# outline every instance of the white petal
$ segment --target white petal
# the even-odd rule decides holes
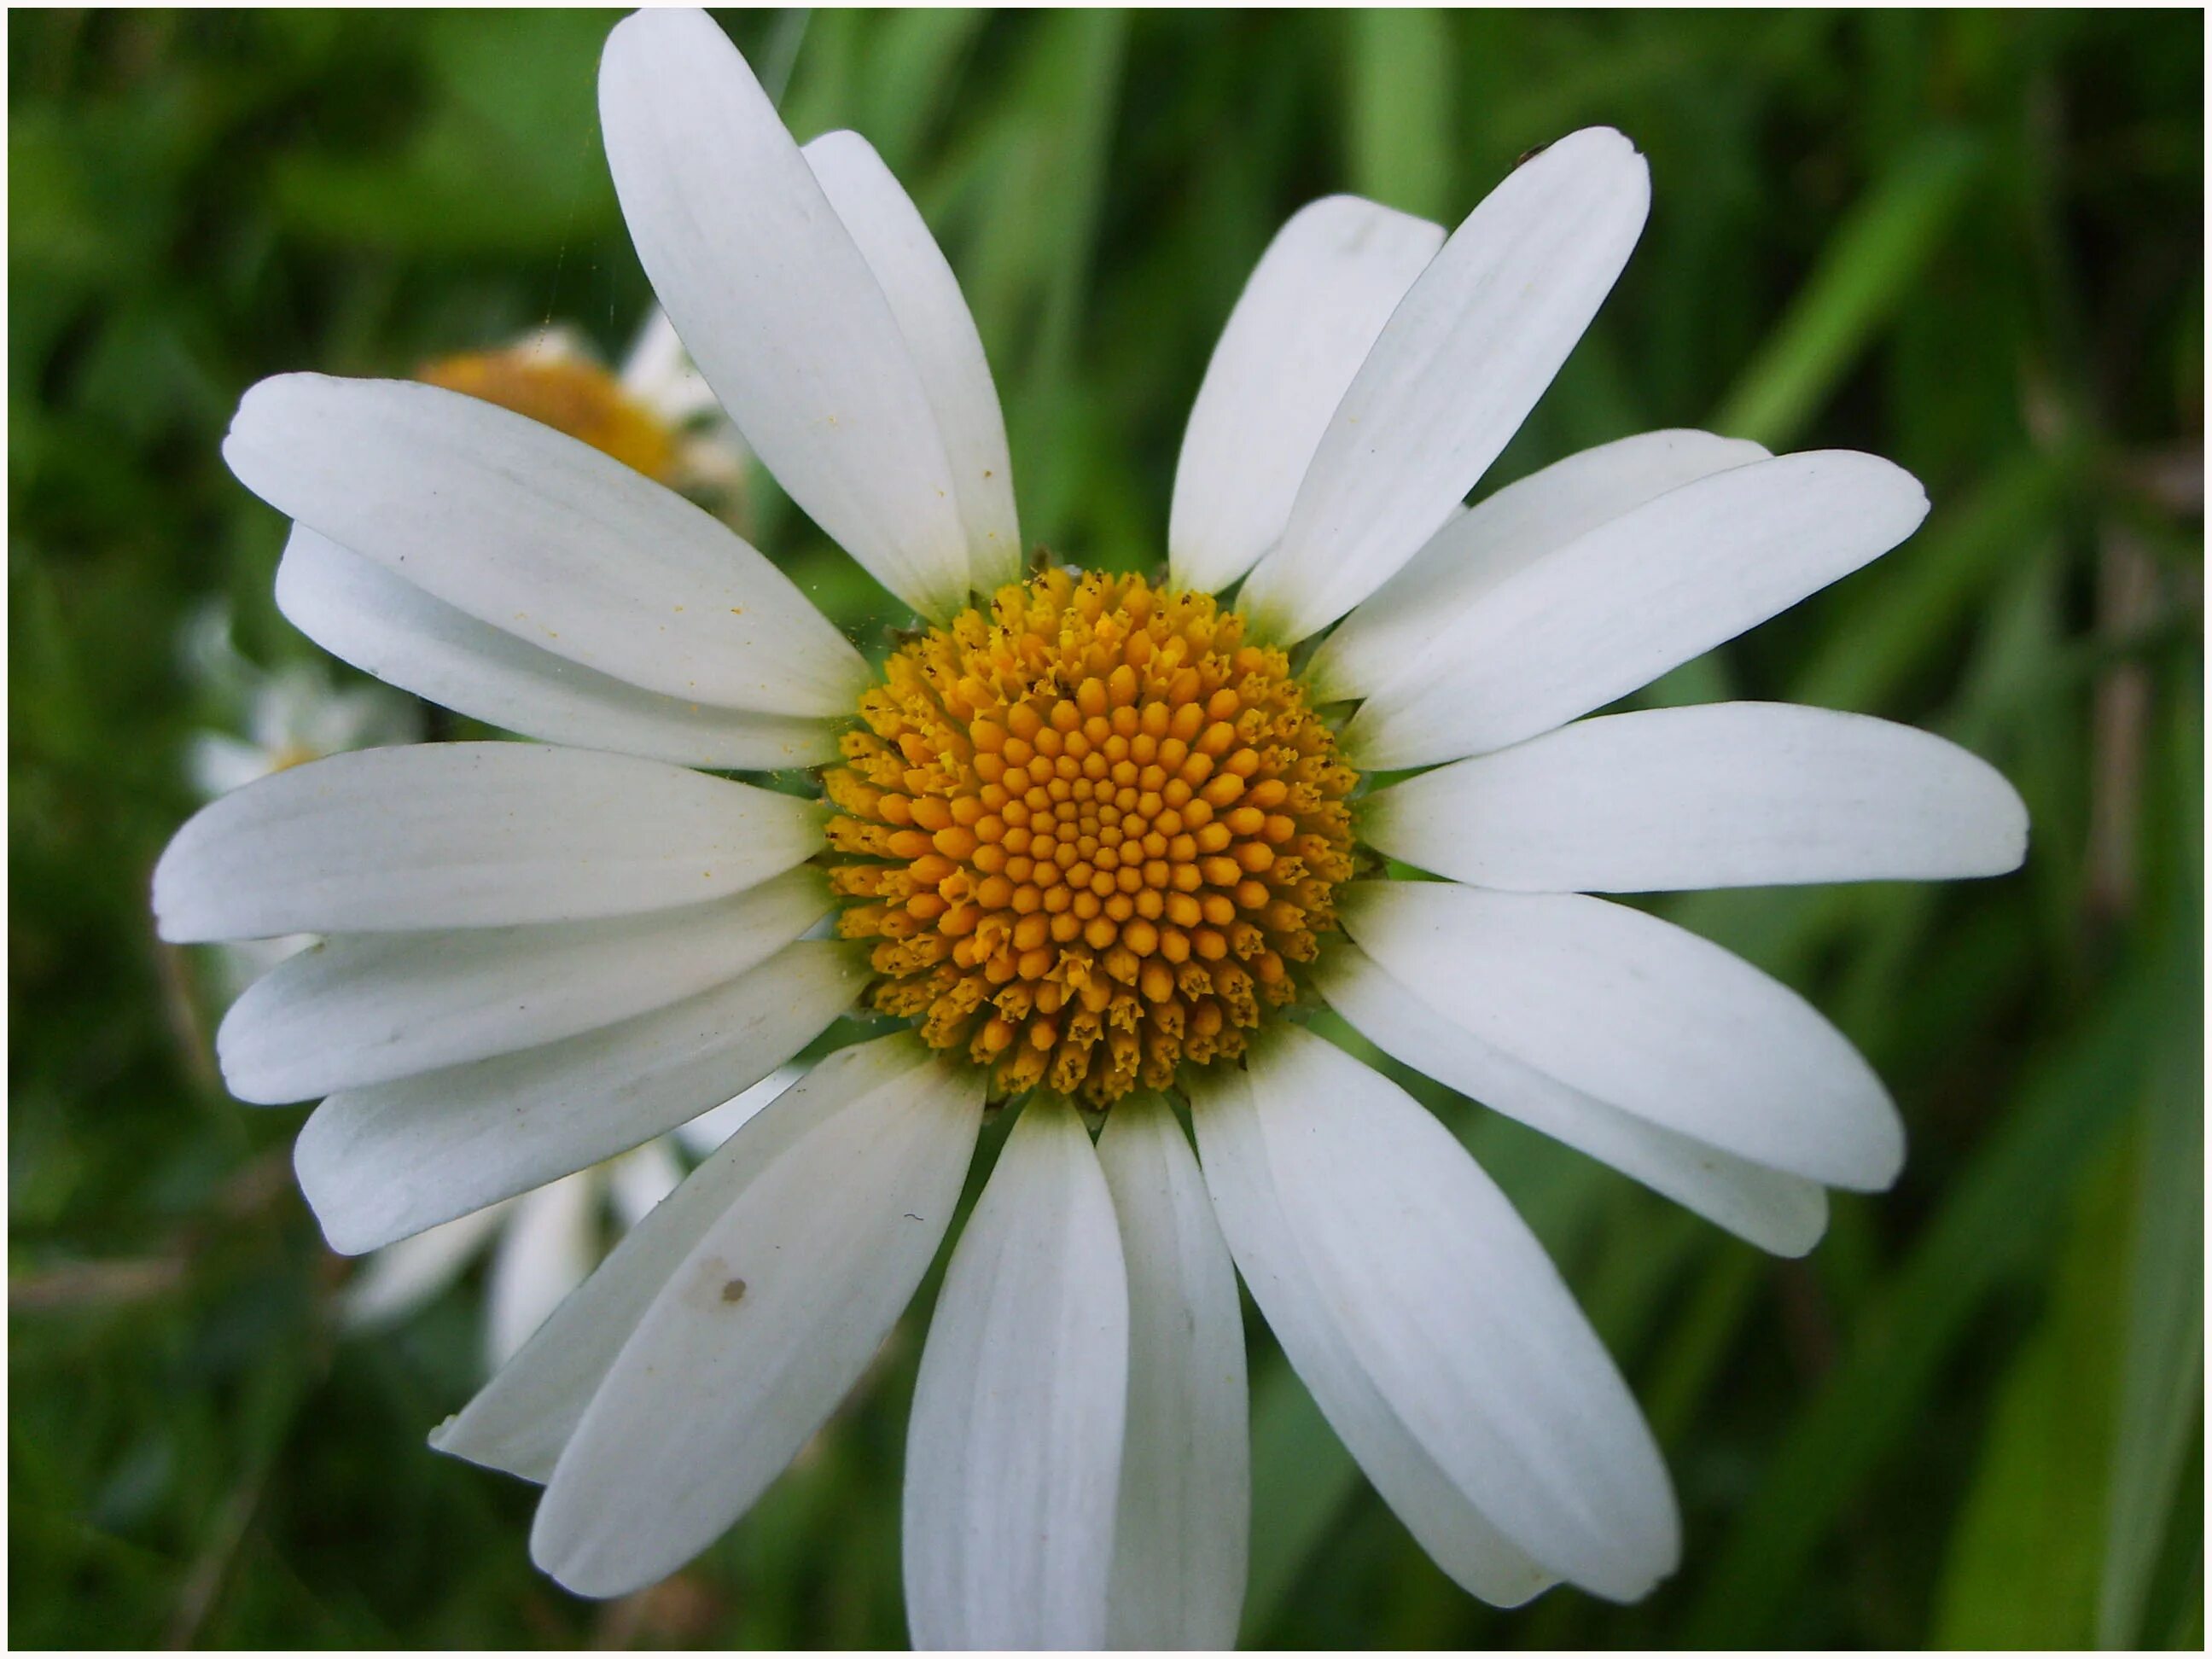
[[[154,905],[162,938],[179,943],[308,932],[388,932],[550,922],[633,914],[710,900],[743,890],[806,859],[821,848],[821,809],[810,801],[640,758],[515,743],[421,744],[343,754],[273,775],[210,804],[177,831],[154,872]]]
[[[837,945],[799,943],[730,983],[652,1013],[556,1043],[330,1097],[301,1128],[294,1155],[300,1183],[333,1249],[354,1255],[588,1165],[665,1132],[753,1082],[792,1057],[849,1006],[869,976],[865,961]]]
[[[836,757],[835,730],[827,720],[723,708],[641,690],[468,615],[304,526],[295,526],[277,571],[277,606],[301,631],[339,658],[394,686],[491,725],[550,741],[716,769],[772,769],[818,763]]]
[[[1316,966],[1316,985],[1328,1002],[1364,1035],[1393,1056],[1484,1104],[1601,1160],[1760,1247],[1785,1256],[1802,1256],[1820,1240],[1828,1216],[1825,1189],[1814,1182],[1753,1164],[1605,1103],[1517,1060],[1470,1030],[1465,987],[1451,975],[1415,980],[1397,977],[1350,941],[1339,941]]]
[[[1116,1650],[1222,1650],[1234,1645],[1246,1584],[1250,1523],[1249,1442],[1246,1363],[1235,1272],[1195,1158],[1172,1111],[1158,1096],[1133,1095],[1115,1104],[1097,1142],[1097,1156],[1114,1202],[1128,1279],[1130,1328],[1128,1392],[1107,1638]]]
[[[1440,618],[1419,667],[1364,703],[1342,735],[1348,757],[1364,769],[1401,769],[1493,750],[1538,735],[1623,696],[1858,568],[1909,536],[1927,513],[1927,498],[1910,475],[1875,456],[1820,451],[1752,463],[1689,483],[1616,518],[1497,583],[1455,617]]]
[[[1814,882],[1947,878],[1996,874],[2018,867],[2025,854],[2028,822],[2018,793],[1987,763],[1937,736],[1862,715],[1786,705],[1742,702],[1656,709],[1586,720],[1514,747],[1441,768],[1379,793],[1362,805],[1361,836],[1373,847],[1422,868],[1480,886],[1521,891],[1637,891]]]
[[[1319,441],[1279,545],[1251,572],[1238,604],[1264,636],[1282,643],[1303,638],[1345,613],[1400,568],[1441,526],[1512,436],[1589,325],[1625,264],[1649,211],[1649,167],[1626,137],[1608,129],[1588,129],[1562,139],[1509,175],[1467,219],[1408,290],[1346,392]]]
[[[1170,582],[1200,592],[1218,591],[1242,575],[1280,538],[1302,480],[1328,422],[1392,313],[1444,240],[1441,227],[1357,198],[1340,195],[1311,203],[1287,221],[1255,267],[1218,342],[1191,413],[1176,469],[1169,532]]]
[[[673,1133],[695,1156],[703,1157],[716,1150],[805,1073],[803,1067],[787,1065],[727,1101],[678,1127]]]
[[[706,511],[587,444],[497,405],[429,385],[293,374],[259,382],[243,398],[222,447],[226,463],[247,488],[291,517],[474,617],[629,684],[680,698],[792,715],[841,715],[867,682],[865,661],[783,574]]]
[[[1461,1515],[1482,1515],[1544,1569],[1612,1600],[1635,1600],[1674,1567],[1679,1527],[1664,1465],[1627,1388],[1542,1249],[1494,1185],[1443,1126],[1392,1083],[1302,1027],[1283,1026],[1252,1045],[1246,1072],[1211,1071],[1193,1103],[1205,1173],[1233,1255],[1294,1366],[1382,1493],[1442,1566],[1480,1595],[1490,1594],[1448,1529],[1440,1545],[1433,1536],[1455,1495]],[[1446,1491],[1431,1501],[1401,1502],[1415,1457]],[[1377,1411],[1397,1432],[1376,1431]],[[1526,1573],[1510,1589],[1536,1589]]]
[[[874,1079],[872,1089],[821,1101],[779,1155],[730,1199],[643,1313],[562,1452],[532,1528],[532,1558],[571,1590],[590,1595],[623,1595],[665,1577],[738,1518],[828,1418],[872,1357],[927,1268],[957,1204],[981,1114],[981,1076],[970,1066],[928,1057],[881,1080],[865,1056],[841,1073],[826,1063],[784,1099],[836,1093],[843,1078]],[[901,1048],[909,1062],[921,1046],[908,1038]]]
[[[636,12],[613,29],[602,57],[599,101],[608,162],[638,256],[685,345],[750,444],[793,501],[899,598],[939,621],[964,605],[970,574],[955,478],[924,384],[884,290],[738,51],[703,12]]]
[[[1030,1097],[954,1250],[924,1346],[908,1435],[902,1504],[902,1561],[908,1625],[916,1648],[1099,1648],[1104,1642],[1130,1345],[1129,1301],[1115,1210],[1087,1131],[1066,1103],[1039,1092]]]
[[[345,1285],[339,1299],[340,1319],[351,1328],[372,1328],[399,1320],[434,1299],[462,1274],[472,1258],[511,1212],[512,1200],[470,1213],[377,1250],[366,1258]]]
[[[600,1182],[597,1170],[581,1170],[526,1194],[519,1199],[493,1255],[486,1288],[486,1347],[490,1364],[495,1370],[514,1354],[568,1295],[588,1276],[599,1255],[598,1207]]]
[[[1021,577],[1022,555],[1003,415],[980,337],[955,275],[915,206],[867,140],[854,131],[834,131],[807,143],[802,152],[827,198],[882,289],[920,377],[945,446],[968,543],[970,587],[984,595]]]
[[[1199,1135],[1204,1175],[1235,1260],[1290,1361],[1342,1443],[1413,1538],[1446,1574],[1468,1592],[1499,1607],[1520,1606],[1556,1582],[1557,1575],[1539,1565],[1484,1515],[1470,1495],[1409,1426],[1328,1309],[1328,1294],[1306,1265],[1299,1237],[1286,1215],[1264,1157],[1248,1161],[1239,1156],[1255,1123],[1247,1078],[1218,1071],[1192,1085],[1192,1118]]]
[[[1339,908],[1344,931],[1393,975],[1451,1011],[1455,1024],[1523,1065],[1622,1110],[1757,1164],[1838,1188],[1877,1190],[1893,1181],[1905,1155],[1902,1123],[1881,1083],[1845,1038],[1797,994],[1722,948],[1657,918],[1604,900],[1578,896],[1494,893],[1442,882],[1358,882],[1342,890]]]
[[[608,1199],[623,1229],[634,1228],[680,1185],[685,1172],[677,1156],[673,1137],[664,1137],[647,1142],[610,1161],[605,1167]]]
[[[522,927],[338,937],[291,958],[250,988],[222,1020],[216,1043],[227,1084],[241,1100],[270,1103],[302,1099],[524,1049],[592,1030],[681,1000],[744,973],[798,938],[831,908],[819,871],[802,866],[729,898],[632,916]]]
[[[912,1071],[924,1061],[918,1042],[902,1034],[842,1049],[820,1063],[821,1081],[803,1093],[793,1088],[758,1113],[616,1245],[605,1263],[550,1318],[528,1346],[431,1438],[438,1449],[543,1484],[550,1479],[561,1451],[637,1322],[703,1237],[742,1192],[794,1142],[852,1098]]]
[[[1760,445],[1693,430],[1662,430],[1632,436],[1572,455],[1500,489],[1445,525],[1397,574],[1352,611],[1318,647],[1307,672],[1316,702],[1328,702],[1369,696],[1399,680],[1422,660],[1442,619],[1457,615],[1500,580],[1607,521],[1686,482],[1769,457]]]

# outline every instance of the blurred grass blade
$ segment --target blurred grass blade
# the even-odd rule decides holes
[[[1442,221],[1452,218],[1452,46],[1442,17],[1432,9],[1359,9],[1342,15],[1349,44],[1347,119],[1351,188],[1356,192],[1409,213]]]
[[[814,16],[812,8],[785,8],[777,17],[755,65],[758,80],[771,100],[781,106]]]
[[[1283,1601],[1328,1532],[1360,1478],[1357,1465],[1289,1364],[1277,1353],[1253,1364],[1251,1390],[1251,1459],[1253,1525],[1249,1583],[1238,1645],[1249,1648],[1263,1645]]]
[[[945,9],[889,11],[878,15],[878,30],[865,67],[865,131],[893,173],[902,175],[915,165],[931,128],[957,89],[957,70],[972,45],[984,17],[973,9]]]
[[[1721,406],[1713,423],[1717,431],[1781,448],[1791,442],[1827,399],[1924,269],[1950,228],[1981,158],[1978,143],[1958,131],[1937,131],[1907,149],[1844,221],[1784,318]]]
[[[2176,879],[2187,890],[2169,920],[2184,961],[2148,1081],[2116,1437],[2095,1636],[2101,1646],[2133,1646],[2144,1640],[2144,1615],[2192,1433],[2201,1433],[2203,1325],[2203,1196],[2202,915],[2201,868],[2192,860],[2202,845],[2201,728],[2191,698],[2202,687],[2185,685],[2178,700],[2191,704],[2172,727],[2178,809],[2170,815],[2179,854]]]
[[[2203,1324],[2201,1025],[2178,1018],[2166,1030],[2163,1053],[2148,1089],[2135,1247],[2130,1273],[2121,1389],[2095,1635],[2100,1646],[2131,1647],[2142,1642],[2143,1613],[2191,1437],[2201,1417]]]
[[[962,273],[1005,402],[1024,539],[1066,545],[1080,514],[1085,465],[1097,460],[1083,438],[1091,387],[1077,374],[1078,346],[1098,238],[1127,26],[1119,13],[1070,11],[1050,14],[1036,27],[1015,94],[982,144],[995,161],[978,185],[981,215],[973,264]]]
[[[2130,1188],[2128,1160],[2113,1158],[2086,1185],[2081,1209],[2055,1274],[2051,1305],[2002,1382],[1978,1467],[1952,1531],[1943,1577],[1937,1588],[1931,1641],[1938,1647],[1987,1650],[2086,1646],[2096,1602],[2104,1480],[2109,1451]]]
[[[1845,1507],[1910,1429],[1936,1374],[1990,1292],[2037,1253],[2086,1157],[2093,1156],[2138,1087],[2143,1025],[2157,1007],[2172,966],[2154,960],[2108,992],[2081,1024],[2026,1074],[2008,1121],[1996,1127],[1881,1302],[1861,1319],[1862,1338],[1770,1457],[1759,1491],[1741,1510],[1690,1614],[1685,1638],[1697,1646],[1757,1645],[1768,1639],[1813,1554]]]

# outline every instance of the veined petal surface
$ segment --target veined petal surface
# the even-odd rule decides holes
[[[561,1452],[532,1532],[532,1559],[574,1592],[601,1597],[625,1594],[665,1577],[749,1509],[856,1382],[926,1272],[956,1206],[981,1115],[981,1078],[899,1036],[882,1056],[863,1053],[842,1067],[828,1061],[777,1102],[783,1145],[728,1194],[636,1321]],[[765,1115],[710,1162],[722,1188],[747,1158],[739,1143],[769,1126]]]
[[[223,445],[224,459],[246,487],[296,520],[474,617],[611,678],[672,697],[787,715],[842,715],[866,682],[866,661],[781,572],[708,513],[589,445],[509,410],[444,388],[409,381],[353,380],[295,373],[262,381],[245,394]]]
[[[1479,595],[1462,614],[1440,623],[1419,667],[1364,702],[1341,733],[1347,758],[1364,769],[1399,769],[1489,751],[1546,732],[1641,687],[1670,669],[1758,624],[1879,556],[1910,535],[1927,514],[1928,500],[1912,477],[1881,459],[1845,451],[1792,454],[1728,469],[1672,489],[1537,559]]]
[[[830,910],[831,901],[819,872],[802,866],[726,899],[629,916],[534,927],[338,936],[289,957],[248,988],[223,1018],[216,1045],[227,1085],[239,1099],[265,1103],[304,1099],[549,1043],[665,1006],[743,974],[798,938]]]
[[[1620,892],[1819,882],[1947,879],[1996,874],[2017,867],[2025,855],[2028,819],[2017,792],[1989,763],[1944,738],[1907,726],[1849,713],[1781,704],[1741,702],[1646,710],[1582,720],[1513,747],[1446,765],[1382,791],[1363,802],[1362,836],[1371,846],[1421,868],[1474,885],[1519,891]]]
[[[1473,1033],[1457,1014],[1465,1000],[1452,981],[1407,981],[1391,974],[1355,944],[1338,941],[1316,966],[1316,985],[1330,1005],[1367,1038],[1405,1064],[1491,1108],[1608,1164],[1759,1247],[1785,1256],[1802,1256],[1819,1241],[1828,1218],[1826,1191],[1818,1182],[1757,1164],[1600,1101],[1526,1065]]]
[[[1441,227],[1355,197],[1337,195],[1307,204],[1279,231],[1248,279],[1215,348],[1190,416],[1177,465],[1169,528],[1170,578],[1176,586],[1217,592],[1243,574],[1281,538],[1299,487],[1327,425],[1395,309],[1444,241]]]
[[[611,31],[601,62],[599,104],[608,162],[638,256],[684,344],[751,447],[801,509],[893,592],[932,620],[946,620],[965,603],[971,572],[959,489],[921,373],[881,283],[739,53],[703,11],[648,10],[632,14]]]
[[[1495,893],[1449,883],[1358,881],[1341,890],[1340,912],[1346,933],[1395,977],[1447,1007],[1458,1027],[1527,1066],[1612,1106],[1749,1161],[1831,1186],[1871,1191],[1890,1184],[1904,1160],[1903,1124],[1881,1081],[1846,1039],[1799,995],[1721,947],[1650,915],[1589,896]]]
[[[1388,1079],[1304,1028],[1283,1025],[1254,1042],[1245,1072],[1210,1072],[1192,1091],[1202,1165],[1231,1252],[1301,1378],[1382,1493],[1443,1569],[1479,1596],[1508,1603],[1527,1599],[1554,1575],[1616,1601],[1638,1598],[1676,1565],[1680,1531],[1665,1468],[1626,1385],[1540,1245],[1475,1162],[1434,1117]]]
[[[179,942],[270,937],[297,933],[398,932],[563,921],[638,913],[720,898],[750,887],[805,860],[821,847],[822,809],[814,802],[637,757],[520,743],[416,744],[338,754],[264,778],[204,807],[174,836],[155,870],[152,900],[162,938]]]
[[[577,1423],[646,1310],[734,1199],[795,1141],[843,1103],[915,1070],[927,1058],[919,1042],[902,1034],[840,1049],[805,1075],[823,1074],[815,1086],[801,1096],[792,1085],[791,1073],[780,1072],[755,1088],[785,1079],[741,1128],[710,1151],[690,1176],[620,1240],[604,1263],[552,1316],[521,1352],[430,1437],[435,1449],[544,1485],[549,1479]]]
[[[1518,428],[1579,339],[1625,265],[1650,209],[1649,167],[1627,139],[1612,129],[1589,128],[1558,141],[1509,175],[1469,216],[1404,295],[1334,413],[1313,455],[1279,543],[1253,568],[1237,602],[1264,638],[1287,645],[1341,617],[1395,573],[1448,519]]]
[[[816,764],[836,757],[835,728],[826,720],[728,708],[647,691],[567,659],[555,649],[481,621],[301,525],[295,526],[277,571],[275,596],[280,611],[303,633],[336,656],[394,686],[473,718],[532,738],[706,768],[763,770]]]
[[[1120,1226],[1130,1306],[1128,1399],[1109,1604],[1107,1644],[1117,1650],[1222,1650],[1234,1646],[1246,1585],[1250,1527],[1249,1433],[1246,1362],[1235,1271],[1195,1158],[1170,1106],[1158,1095],[1126,1097],[1109,1114],[1096,1147]]]
[[[1088,1133],[1071,1105],[1042,1092],[1031,1095],[955,1249],[924,1346],[908,1431],[902,1501],[902,1563],[908,1626],[916,1648],[1101,1648],[1105,1641],[1129,1354],[1129,1299],[1115,1208]]]
[[[598,1162],[670,1130],[744,1089],[791,1058],[852,1004],[869,976],[865,963],[840,944],[798,943],[728,984],[658,1011],[558,1042],[330,1097],[307,1121],[295,1146],[300,1184],[334,1250],[355,1255]]]
[[[1395,575],[1358,605],[1321,643],[1307,671],[1316,702],[1366,697],[1418,670],[1443,624],[1507,577],[1599,526],[1684,483],[1769,457],[1758,444],[1685,429],[1641,434],[1571,455],[1498,490],[1446,523]]]
[[[858,133],[841,130],[805,145],[802,154],[884,292],[919,374],[946,450],[968,541],[970,589],[984,596],[1021,576],[1022,554],[1002,410],[980,337],[955,275],[915,204],[869,143]]]

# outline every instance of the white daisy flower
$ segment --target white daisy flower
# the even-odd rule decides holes
[[[753,449],[812,519],[933,625],[873,668],[763,556],[669,491],[541,426],[428,387],[283,376],[247,393],[224,451],[241,481],[298,522],[277,584],[287,614],[329,648],[423,695],[533,738],[341,757],[230,796],[182,829],[155,875],[155,907],[172,939],[327,930],[336,967],[309,999],[270,999],[264,1064],[230,1073],[246,1099],[327,1097],[300,1136],[301,1181],[337,1249],[371,1249],[618,1153],[768,1073],[858,1005],[913,1025],[834,1052],[759,1114],[638,1226],[434,1443],[544,1484],[532,1553],[573,1590],[619,1595],[675,1570],[746,1510],[852,1387],[916,1288],[947,1232],[988,1103],[1020,1110],[951,1259],[925,1343],[908,1443],[902,1538],[910,1631],[921,1645],[1225,1645],[1243,1599],[1249,1503],[1239,1271],[1301,1376],[1387,1502],[1458,1583],[1506,1605],[1561,1580],[1619,1601],[1641,1596],[1676,1564],[1678,1517],[1660,1454],[1618,1371],[1534,1238],[1455,1138],[1398,1087],[1299,1023],[1324,1002],[1398,1058],[1624,1170],[1771,1250],[1803,1252],[1822,1231],[1825,1188],[1882,1188],[1903,1155],[1899,1115],[1869,1067],[1804,1000],[1716,947],[1595,892],[1999,872],[2023,856],[2020,800],[1990,767],[1936,738],[1844,713],[1743,704],[1583,717],[1873,559],[1912,532],[1926,507],[1913,479],[1869,455],[1782,456],[1695,431],[1624,439],[1462,507],[1583,331],[1630,254],[1649,201],[1644,161],[1617,132],[1576,132],[1516,170],[1454,232],[1345,197],[1296,215],[1255,271],[1210,365],[1182,448],[1161,579],[1023,570],[998,399],[957,284],[911,202],[856,135],[795,145],[733,47],[703,15],[652,11],[616,27],[601,67],[601,122],[624,214],[661,304]],[[821,765],[823,803],[702,772]],[[1392,880],[1383,854],[1437,878]]]

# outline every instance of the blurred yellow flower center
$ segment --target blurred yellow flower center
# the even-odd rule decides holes
[[[461,354],[432,362],[418,371],[417,380],[484,400],[539,422],[604,452],[658,483],[671,483],[676,478],[682,454],[679,434],[629,394],[613,375],[598,365],[574,356],[526,344],[502,350]]]
[[[1049,570],[898,650],[869,692],[825,786],[839,812],[827,830],[845,937],[875,939],[876,1007],[917,1020],[925,1040],[992,1069],[997,1093],[1043,1085],[1103,1108],[1136,1086],[1166,1087],[1180,1066],[1237,1057],[1266,1010],[1296,1000],[1296,972],[1334,923],[1334,891],[1352,872],[1349,793],[1356,781],[1278,651],[1243,642],[1243,621],[1202,594],[1154,589],[1139,577]]]

